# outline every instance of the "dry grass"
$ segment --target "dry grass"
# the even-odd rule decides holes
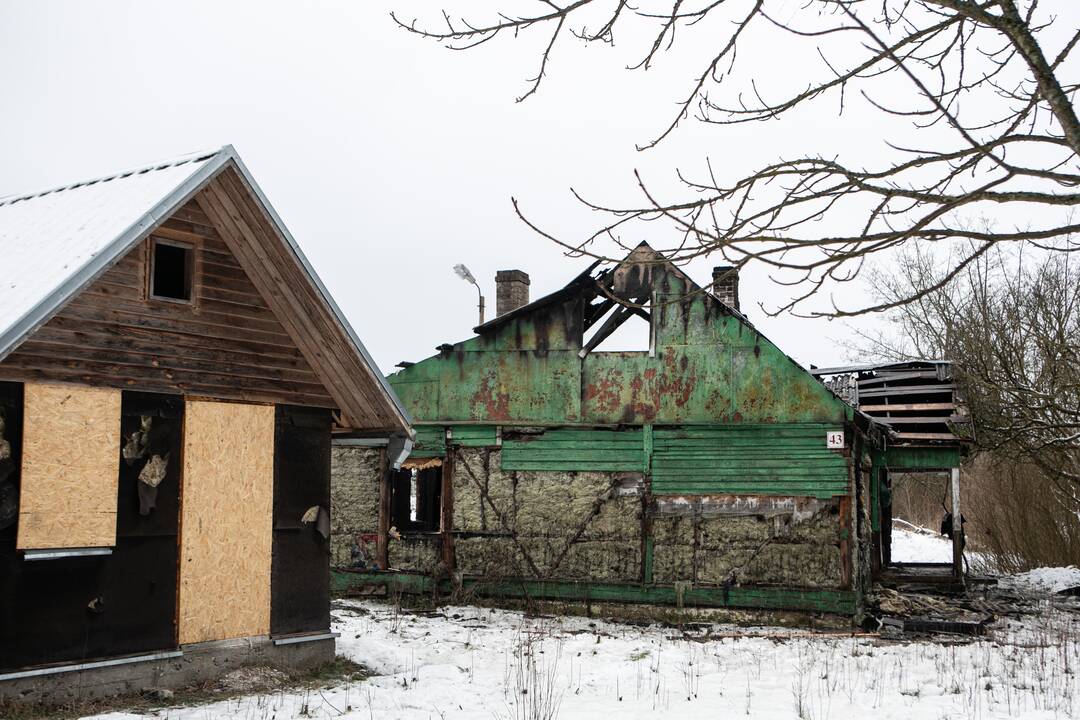
[[[1038,567],[1056,567],[1080,564],[1080,518],[1075,507],[1050,478],[1038,468],[988,453],[983,453],[964,466],[962,504],[969,549],[988,555],[991,567],[977,568],[1006,573],[1019,572]],[[894,479],[893,496],[894,515],[931,529],[938,529],[943,512],[941,503],[946,481],[940,478],[911,475]]]
[[[166,699],[150,693],[129,694],[99,699],[88,699],[60,705],[31,705],[0,702],[0,717],[4,720],[68,720],[85,716],[115,712],[146,714],[173,707],[189,707],[255,695],[282,694],[310,691],[315,692],[321,688],[361,682],[371,675],[367,669],[343,656],[338,656],[334,661],[302,673],[285,673],[267,668],[240,668],[245,671],[242,683],[231,682],[225,678],[195,686],[179,689]]]

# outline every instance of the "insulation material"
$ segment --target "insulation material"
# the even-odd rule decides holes
[[[460,536],[454,541],[458,569],[466,576],[497,577],[532,576],[564,579],[637,582],[641,574],[641,498],[617,494],[621,473],[550,471],[505,471],[502,467],[503,451],[465,448],[456,450],[454,466],[454,530],[467,533],[484,533],[484,537]]]
[[[440,554],[439,541],[437,537],[427,537],[407,536],[392,540],[389,547],[390,565],[393,569],[420,572],[430,574],[436,572],[440,565]]]
[[[179,640],[180,644],[268,634],[270,621],[270,602],[275,423],[275,409],[270,406],[188,400],[186,407],[184,446],[184,485],[181,524],[181,561],[179,599]]]
[[[11,457],[11,444],[5,437],[6,426],[3,416],[0,416],[0,461],[8,461]]]
[[[423,470],[441,466],[443,462],[441,458],[410,458],[401,464],[401,469],[414,470]]]
[[[137,459],[144,458],[147,451],[149,441],[149,437],[153,422],[153,418],[149,416],[141,416],[140,421],[140,429],[131,434],[125,441],[122,451],[122,457],[130,463]]]
[[[334,445],[332,449],[331,468],[331,563],[336,566],[350,566],[362,557],[373,557],[378,527],[382,449],[340,445]]]
[[[24,414],[20,512],[17,548],[28,549],[114,546],[116,537],[118,467],[117,463],[120,446],[121,391],[78,386],[26,383],[24,393]]]
[[[654,581],[665,583],[683,581],[704,585],[743,584],[770,584],[806,587],[834,588],[840,586],[839,527],[834,504],[827,504],[806,516],[705,515],[689,513],[654,517]]]
[[[480,577],[489,580],[514,577],[526,577],[532,572],[525,561],[516,542],[508,537],[498,537],[472,536],[455,538],[455,556],[459,572],[466,576]]]

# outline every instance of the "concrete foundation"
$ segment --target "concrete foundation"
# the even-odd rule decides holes
[[[238,668],[246,666],[268,666],[287,671],[301,671],[334,661],[335,655],[335,640],[331,638],[277,645],[269,638],[264,636],[194,644],[181,647],[181,656],[147,660],[136,656],[132,662],[73,670],[80,665],[63,665],[32,669],[18,673],[7,673],[8,679],[0,674],[0,703],[15,703],[37,705],[62,705],[77,701],[144,692],[148,689],[177,689],[212,681]],[[17,677],[10,677],[37,671],[49,673]],[[118,662],[124,658],[112,658],[104,662]],[[94,665],[91,660],[82,665]]]

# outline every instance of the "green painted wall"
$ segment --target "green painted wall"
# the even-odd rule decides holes
[[[642,429],[621,430],[559,428],[550,430],[538,435],[505,440],[502,447],[501,466],[502,470],[573,471],[615,471],[644,472],[646,468],[646,457]]]
[[[655,428],[652,462],[652,492],[657,495],[680,494],[754,494],[808,496],[823,498],[849,494],[849,483],[846,458],[837,451],[825,449],[826,431],[834,427],[823,424],[746,425],[734,425],[675,429]]]
[[[695,585],[679,588],[673,585],[592,583],[513,579],[499,582],[486,579],[464,578],[460,588],[478,596],[574,602],[640,603],[679,606],[689,608],[742,608],[805,611],[852,615],[856,612],[858,596],[853,591],[783,588],[775,587],[707,587]],[[426,575],[401,573],[358,573],[337,571],[332,573],[332,584],[335,595],[346,595],[351,589],[375,586],[385,587],[389,592],[433,595],[436,591],[444,597],[450,597],[455,587],[447,580],[437,581]]]
[[[593,352],[582,359],[577,356],[581,346],[582,300],[571,296],[503,324],[390,376],[390,383],[418,423],[487,423],[503,425],[611,425],[749,423],[840,423],[849,418],[850,409],[749,324],[694,287],[687,287],[679,275],[660,268],[653,270],[655,300],[652,308],[656,354]]]

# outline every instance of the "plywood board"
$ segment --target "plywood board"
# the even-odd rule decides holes
[[[185,412],[183,481],[180,541],[179,636],[180,644],[269,634],[270,604],[275,411],[273,406],[188,400]]]
[[[17,544],[19,549],[90,547],[107,547],[115,544],[120,430],[121,391],[73,385],[26,383],[24,391],[24,415],[20,510]]]

